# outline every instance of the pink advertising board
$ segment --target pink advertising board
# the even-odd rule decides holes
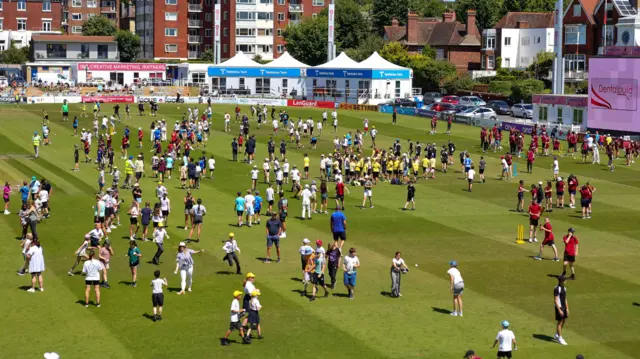
[[[638,79],[640,79],[640,58],[591,58],[589,64],[588,128],[635,132],[640,132],[640,118],[638,112]]]
[[[115,62],[111,63],[77,63],[77,70],[98,71],[119,71],[123,72],[128,71],[159,71],[164,72],[166,69],[166,64],[156,63],[118,63]]]

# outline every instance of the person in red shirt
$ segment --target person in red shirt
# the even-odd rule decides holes
[[[541,206],[534,200],[532,200],[530,205],[528,211],[530,218],[530,223],[529,242],[538,242],[536,235],[537,228],[539,223],[539,219],[541,215],[543,210]]]
[[[553,154],[556,155],[561,155],[560,150],[560,141],[558,138],[554,138],[553,143]]]
[[[568,179],[568,188],[570,196],[570,203],[569,207],[573,209],[574,207],[575,209],[575,197],[577,189],[579,182],[577,178],[572,174],[571,173]]]
[[[128,137],[124,136],[123,136],[121,145],[122,159],[127,158],[128,156],[127,152],[128,152],[129,145],[129,141]]]
[[[530,149],[527,154],[527,171],[530,175],[532,173],[533,165],[535,161],[535,154],[534,149]]]
[[[554,252],[554,256],[553,261],[559,261],[558,256],[557,249],[555,245],[553,232],[552,231],[552,226],[548,217],[545,218],[545,223],[538,228],[544,233],[544,241],[540,244],[539,255],[533,258],[536,260],[543,260],[542,255],[544,246],[550,246]]]
[[[565,183],[562,178],[563,177],[558,177],[558,179],[556,183],[556,207],[559,208],[564,209],[564,193]]]
[[[510,177],[513,177],[513,171],[512,166],[513,160],[512,155],[511,153],[507,153],[505,156],[505,159],[507,163],[508,167],[508,173]]]
[[[591,214],[589,209],[591,204],[592,196],[592,192],[590,187],[586,184],[582,186],[580,190],[581,198],[582,218],[584,219],[591,218]]]
[[[545,134],[543,134],[542,137],[543,150],[543,154],[546,156],[549,156],[549,137]]]
[[[524,200],[524,193],[529,191],[524,187],[524,181],[520,179],[519,184],[518,193],[518,197],[517,212],[523,212]]]
[[[141,127],[138,128],[137,138],[139,143],[138,148],[142,148],[143,146],[143,137],[144,135]]]
[[[552,212],[553,205],[553,201],[552,196],[553,189],[551,181],[548,181],[546,187],[544,187],[545,211]]]
[[[563,237],[563,241],[565,244],[563,267],[562,277],[565,277],[566,273],[566,268],[569,264],[571,272],[569,279],[575,280],[575,271],[574,266],[575,260],[578,255],[578,239],[575,235],[575,228],[568,228],[568,234]]]
[[[346,187],[342,181],[338,181],[335,188],[336,188],[336,199],[335,197],[336,203],[336,209],[339,210],[344,210],[345,208],[344,203],[344,199],[345,189],[348,193],[349,192],[347,187]]]
[[[472,350],[467,350],[463,359],[483,359],[480,357],[475,355],[475,352]]]

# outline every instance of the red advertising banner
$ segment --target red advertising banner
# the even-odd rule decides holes
[[[319,108],[334,109],[335,107],[335,103],[333,102],[327,101],[305,100],[287,100],[287,106],[292,107],[308,107]]]
[[[77,70],[88,71],[162,71],[162,72],[166,71],[166,64],[156,63],[77,63]]]
[[[80,101],[90,103],[94,102],[107,103],[135,103],[135,96],[82,96]]]
[[[575,107],[586,107],[588,102],[587,96],[571,95],[532,95],[532,103],[538,104],[559,105],[565,105]]]

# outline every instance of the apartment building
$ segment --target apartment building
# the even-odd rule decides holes
[[[240,51],[251,56],[258,55],[266,60],[272,60],[285,52],[285,44],[282,34],[288,25],[298,23],[305,17],[315,16],[329,4],[329,0],[220,0],[220,23],[216,24],[214,14],[215,0],[136,0],[136,32],[141,38],[141,57],[147,59],[176,59],[183,60],[200,58],[202,51],[213,50],[216,25],[220,35],[220,56],[222,60],[230,58]]]
[[[61,0],[47,0],[33,1],[20,0],[16,1],[0,1],[0,52],[10,47],[12,43],[18,47],[27,46],[31,40],[31,36],[35,34],[60,33],[62,26],[62,14],[63,4]]]
[[[66,2],[66,4],[63,8],[63,22],[67,24],[68,33],[72,35],[78,35],[82,33],[82,26],[85,21],[94,16],[103,16],[111,19],[119,28],[119,16],[120,0],[62,0]]]

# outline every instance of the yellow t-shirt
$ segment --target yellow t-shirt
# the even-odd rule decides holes
[[[422,166],[425,168],[429,167],[430,162],[428,158],[424,158],[422,161]]]
[[[306,156],[303,160],[304,163],[304,167],[309,167],[310,165],[310,159],[307,157]]]
[[[413,170],[416,172],[419,170],[419,160],[418,162],[417,160],[412,163]]]
[[[392,160],[388,160],[386,164],[386,168],[388,172],[392,172],[393,168],[393,162]]]
[[[394,170],[398,170],[400,167],[400,162],[399,160],[395,160],[393,164],[393,166]]]
[[[373,173],[374,172],[380,172],[381,168],[381,164],[377,163],[379,162],[374,162],[372,166]]]

